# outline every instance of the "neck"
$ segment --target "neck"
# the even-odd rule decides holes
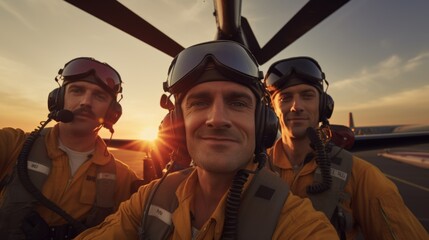
[[[66,128],[62,128],[60,124],[59,133],[59,138],[64,145],[69,148],[75,151],[83,152],[88,151],[94,149],[96,142],[98,134],[98,132],[91,132],[93,133],[82,135],[72,133],[74,132],[69,131],[68,132]]]
[[[193,207],[194,219],[193,227],[200,229],[204,224],[211,216],[228,190],[231,184],[234,175],[229,174],[227,175],[223,174],[211,173],[206,171],[201,168],[197,167],[198,175],[198,184],[195,191],[195,195]]]
[[[296,139],[291,138],[283,136],[282,137],[282,145],[288,159],[292,166],[298,165],[302,164],[307,154],[313,151],[310,145],[310,141],[308,138]]]

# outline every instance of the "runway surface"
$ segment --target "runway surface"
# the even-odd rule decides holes
[[[427,231],[429,231],[429,169],[421,168],[415,166],[390,159],[381,156],[377,156],[377,153],[385,152],[383,148],[377,150],[354,152],[354,154],[371,163],[378,167],[384,174],[396,184],[402,196],[405,203],[420,221]],[[429,144],[421,144],[404,147],[390,148],[389,151],[406,151],[429,152]]]

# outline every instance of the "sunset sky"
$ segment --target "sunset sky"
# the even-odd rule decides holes
[[[89,56],[110,64],[118,70],[124,82],[124,97],[121,102],[124,114],[116,125],[114,138],[127,139],[137,139],[146,137],[157,128],[167,112],[158,105],[162,91],[162,83],[166,78],[168,68],[172,58],[127,34],[63,1],[49,0],[0,0],[0,127],[18,127],[31,132],[48,115],[47,102],[48,93],[58,86],[53,79],[66,62],[76,57]],[[282,58],[297,56],[311,56],[320,62],[330,84],[328,92],[335,100],[335,109],[330,123],[348,125],[348,112],[353,112],[355,125],[412,124],[429,123],[429,19],[428,14],[429,0],[353,0],[261,67],[265,71],[271,63]],[[182,0],[178,1],[126,0],[119,1],[185,47],[214,39],[216,27],[212,0]],[[301,0],[243,0],[242,15],[248,19],[261,47],[307,2]],[[105,137],[109,136],[108,131],[104,130],[100,133]]]

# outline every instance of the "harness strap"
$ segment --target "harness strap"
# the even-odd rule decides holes
[[[265,168],[262,168],[254,177],[243,197],[240,207],[238,229],[238,239],[271,239],[279,218],[282,209],[289,193],[289,188],[286,182],[281,179],[272,172]]]
[[[26,189],[17,174],[17,167],[15,166],[12,174],[10,183],[5,186],[5,192],[3,196],[3,203],[0,209],[0,235],[7,239],[20,239],[25,237],[20,229],[20,227],[25,218],[29,215],[33,208],[34,203],[37,201]],[[40,136],[35,140],[32,148],[28,156],[28,164],[27,164],[29,176],[31,180],[38,189],[41,189],[49,173],[51,167],[51,163],[48,159],[48,154],[43,140],[48,130],[44,129],[40,132]]]
[[[116,179],[116,164],[112,156],[108,163],[104,165],[97,166],[96,171],[96,198],[92,208],[88,214],[85,223],[86,227],[91,227],[97,225],[103,221],[106,217],[114,212],[115,202],[115,193],[117,188]]]
[[[40,134],[40,136],[36,139],[30,152],[28,157],[28,161],[27,165],[29,176],[32,182],[38,189],[42,189],[44,183],[49,175],[52,164],[48,156],[47,150],[44,141],[44,137],[47,133],[47,129],[43,129]],[[25,189],[16,173],[17,170],[15,166],[12,182],[7,187],[7,194],[5,194],[10,202],[34,202],[37,200]]]
[[[263,167],[254,177],[249,187],[244,194],[240,205],[238,229],[238,239],[270,239],[277,224],[278,218],[289,193],[289,189],[288,185],[272,172]],[[190,168],[167,175],[163,182],[158,182],[159,186],[150,204],[146,223],[144,222],[145,216],[143,216],[142,226],[140,239],[168,239],[174,228],[171,218],[172,213],[178,208],[178,200],[175,193],[177,188],[189,175],[194,169]],[[156,190],[155,186],[152,191]]]
[[[351,174],[352,162],[352,155],[346,151],[340,148],[334,146],[330,153],[331,165],[331,175],[333,178],[332,185],[330,189],[321,193],[315,194],[309,194],[309,197],[311,200],[315,209],[324,212],[328,218],[332,218],[334,212],[340,199],[341,194],[344,192],[344,188]],[[322,181],[322,178],[319,167],[315,173],[314,178],[315,182]]]
[[[321,193],[315,194],[309,194],[309,197],[315,209],[324,212],[327,217],[331,220],[331,222],[337,230],[341,237],[343,237],[346,230],[350,228],[353,224],[353,220],[350,214],[344,211],[341,203],[349,197],[344,191],[344,189],[351,175],[352,167],[352,154],[342,148],[333,145],[329,155],[331,162],[331,168],[332,184],[330,189]],[[323,181],[319,167],[315,172],[314,179],[316,181]]]
[[[22,234],[19,228],[25,217],[29,215],[37,201],[26,189],[17,174],[16,166],[12,175],[13,177],[10,183],[5,186],[5,191],[3,204],[0,208],[0,233],[12,233],[12,229],[17,229],[17,234]],[[95,226],[104,220],[104,218],[113,212],[115,203],[116,177],[116,164],[113,158],[105,165],[97,166],[96,173],[96,199],[93,206],[88,215],[86,222],[87,226]],[[36,138],[29,153],[27,162],[28,175],[33,185],[41,191],[52,167],[52,161],[48,155],[45,143],[45,136],[50,128],[45,128],[40,132],[40,136]]]
[[[159,181],[152,191],[157,191],[150,194],[154,194],[152,201],[146,204],[150,204],[146,223],[144,221],[146,216],[143,216],[142,223],[142,227],[141,231],[142,235],[140,239],[144,239],[148,240],[153,239],[167,239],[173,230],[174,228],[171,219],[172,212],[178,207],[178,200],[176,194],[176,190],[180,184],[187,178],[192,171],[192,167],[187,169],[171,173],[162,181]]]

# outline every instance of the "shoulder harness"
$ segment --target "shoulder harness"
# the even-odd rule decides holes
[[[114,197],[116,185],[116,163],[112,158],[107,165],[97,166],[96,184],[96,198],[93,206],[86,219],[86,226],[94,226],[101,222],[107,216],[113,212],[115,201]],[[10,221],[8,225],[15,228],[20,226],[20,222],[32,211],[34,206],[38,201],[34,196],[27,191],[17,175],[17,168],[15,167],[12,177],[12,181],[5,187],[4,201],[0,209],[0,220],[3,224],[5,219],[10,219],[15,221]],[[27,166],[29,178],[36,188],[41,191],[46,180],[50,172],[52,166],[52,162],[48,155],[44,138],[49,128],[42,130],[39,137],[35,140],[28,157]]]
[[[244,193],[240,206],[237,230],[237,239],[271,239],[273,233],[277,225],[277,221],[289,193],[289,188],[287,184],[272,172],[263,167],[253,178],[248,188]],[[151,195],[154,194],[152,201],[146,204],[150,204],[147,212],[145,211],[142,221],[142,225],[140,231],[140,239],[167,239],[172,234],[174,227],[171,216],[178,206],[178,200],[176,196],[176,191],[178,187],[189,175],[194,169],[190,168],[168,175],[162,182],[156,183],[159,184],[157,191],[155,186],[152,190]]]
[[[351,215],[343,210],[341,203],[351,197],[343,191],[350,178],[352,169],[352,154],[342,148],[336,146],[332,146],[332,149],[329,153],[329,158],[331,162],[331,168],[332,184],[330,189],[321,193],[315,194],[309,194],[309,197],[315,209],[324,212],[338,232],[343,232],[351,228],[353,224],[353,220]],[[318,182],[322,181],[321,171],[317,167],[314,177],[314,181]]]

